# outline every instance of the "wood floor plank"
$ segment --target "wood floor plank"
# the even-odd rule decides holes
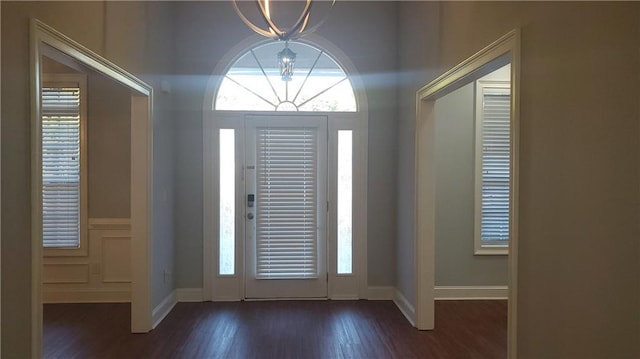
[[[493,359],[506,358],[507,329],[507,301],[436,301],[436,331],[419,331],[412,327],[391,301],[284,301],[205,303],[179,303],[155,330],[147,334],[130,334],[130,308],[128,304],[48,304],[44,306],[44,352],[46,358],[254,358],[354,359],[365,358],[427,358],[458,359],[462,358]]]

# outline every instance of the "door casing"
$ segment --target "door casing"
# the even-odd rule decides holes
[[[367,128],[365,118],[366,112],[346,113],[316,112],[310,113],[281,112],[277,114],[295,116],[305,115],[326,117],[328,124],[328,154],[327,163],[329,171],[335,173],[335,159],[337,155],[337,133],[341,130],[353,130],[353,173],[354,179],[353,192],[353,274],[336,274],[336,260],[332,254],[335,250],[336,243],[334,234],[336,226],[335,219],[336,205],[334,200],[336,188],[329,177],[328,182],[328,194],[329,206],[327,214],[327,259],[328,284],[327,297],[331,299],[368,299],[366,246],[367,200]],[[260,116],[274,115],[274,112],[215,111],[209,110],[205,114],[203,141],[204,155],[203,187],[204,199],[204,213],[203,230],[204,236],[203,271],[203,299],[215,301],[235,301],[245,299],[244,271],[245,253],[244,232],[244,221],[236,220],[235,272],[231,275],[218,275],[218,263],[219,204],[219,130],[224,129],[234,129],[236,141],[236,161],[244,158],[244,119],[247,115]],[[236,194],[235,208],[243,208],[242,219],[244,219],[245,198],[244,191]],[[235,178],[242,178],[244,172],[241,165],[235,168]]]

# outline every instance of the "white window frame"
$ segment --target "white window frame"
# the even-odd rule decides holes
[[[59,248],[45,247],[43,242],[43,256],[48,257],[73,256],[88,256],[88,196],[87,173],[87,112],[87,79],[86,75],[81,73],[49,74],[45,73],[42,78],[43,80],[43,87],[52,87],[77,86],[80,90],[80,194],[80,242],[78,248]]]
[[[477,80],[475,86],[475,174],[474,178],[475,184],[475,200],[474,217],[475,221],[474,230],[474,255],[508,255],[509,249],[509,240],[507,243],[496,241],[483,241],[481,233],[482,231],[482,186],[483,178],[482,174],[483,150],[483,139],[482,126],[484,119],[483,103],[484,101],[484,93],[486,89],[496,89],[510,91],[510,81],[483,80]],[[512,134],[511,128],[509,133]],[[510,192],[514,189],[510,188]]]

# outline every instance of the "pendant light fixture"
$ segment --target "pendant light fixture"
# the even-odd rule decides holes
[[[283,81],[290,81],[293,75],[295,64],[296,55],[288,46],[289,40],[293,40],[301,37],[314,31],[327,19],[329,12],[335,4],[335,0],[320,1],[329,5],[328,9],[322,17],[316,16],[312,17],[311,11],[314,4],[318,2],[313,0],[293,1],[284,2],[269,0],[257,0],[251,1],[233,0],[232,3],[235,10],[239,17],[250,29],[258,34],[268,38],[285,42],[285,48],[277,54],[281,77]],[[297,4],[302,6],[300,14],[292,25],[288,27],[283,27],[276,24],[274,18],[275,18],[274,7],[274,3],[280,3],[277,5],[292,7]],[[257,9],[257,19],[252,22],[244,12],[248,13],[247,9],[241,10],[237,2],[248,3],[254,3]],[[317,18],[320,20],[312,24],[311,22]],[[256,25],[259,21],[263,26]]]
[[[295,65],[296,55],[293,51],[289,49],[288,44],[286,40],[284,49],[278,53],[278,62],[280,70],[280,74],[283,81],[290,81],[292,78]]]

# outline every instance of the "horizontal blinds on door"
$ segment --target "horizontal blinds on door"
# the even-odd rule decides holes
[[[63,248],[76,248],[80,246],[80,89],[76,87],[57,88],[53,87],[44,87],[42,93],[42,187],[43,243],[44,247]]]
[[[509,241],[509,186],[510,156],[509,152],[510,144],[510,97],[508,89],[485,89],[483,96],[482,147],[482,204],[481,237],[483,241]]]
[[[317,225],[317,200],[318,134],[316,128],[257,128],[257,151],[256,176],[257,186],[256,207],[257,205],[256,230],[257,266],[256,279],[293,279],[317,277]]]

